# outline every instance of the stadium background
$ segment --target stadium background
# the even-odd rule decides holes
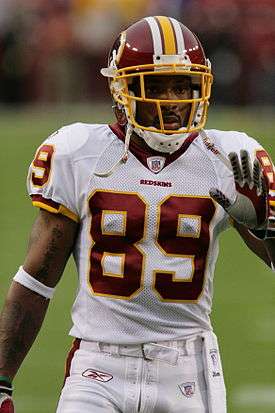
[[[111,104],[105,80],[100,77],[99,70],[105,63],[106,54],[116,34],[132,22],[145,15],[160,14],[175,16],[199,35],[212,62],[215,80],[208,127],[245,131],[258,139],[275,159],[274,137],[275,125],[275,0],[267,0],[130,0],[0,0],[0,102],[1,182],[2,190],[0,201],[1,220],[0,301],[1,306],[12,276],[22,262],[26,249],[29,229],[37,212],[30,204],[25,188],[26,171],[36,148],[47,135],[62,125],[76,121],[95,122],[111,122]],[[275,310],[275,275],[247,249],[233,229],[221,236],[221,251],[216,272],[213,323],[220,342],[229,400],[229,413],[270,413],[275,411],[275,371],[274,366],[275,344],[274,316]],[[70,309],[77,281],[73,263],[70,262],[60,283],[41,332],[14,383],[17,413],[53,413],[62,383],[65,357],[72,341],[67,335],[70,325]]]

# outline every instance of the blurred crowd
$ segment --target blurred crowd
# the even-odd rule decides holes
[[[251,104],[270,105],[275,103],[275,0],[79,0],[0,0],[0,103],[5,104],[82,102],[98,99],[105,99],[109,96],[105,79],[101,78],[99,70],[106,65],[107,54],[117,34],[131,23],[146,15],[168,15],[179,19],[199,36],[212,63],[215,79],[214,98],[217,103],[246,105]]]

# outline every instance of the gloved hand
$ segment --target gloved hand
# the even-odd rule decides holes
[[[11,382],[6,377],[2,376],[2,378],[0,375],[0,413],[13,413],[15,412],[12,397],[12,392],[13,390]]]
[[[11,396],[8,396],[10,395],[4,393],[0,393],[0,413],[15,413],[14,406]]]
[[[259,161],[255,159],[252,167],[250,158],[248,152],[245,150],[241,150],[240,153],[241,162],[240,164],[238,156],[235,152],[229,153],[229,158],[233,172],[236,192],[235,193],[235,199],[232,201],[217,188],[211,188],[210,195],[214,200],[222,206],[233,219],[239,223],[244,225],[250,229],[257,230],[266,229],[269,212],[268,203],[268,187],[265,176],[263,174]]]

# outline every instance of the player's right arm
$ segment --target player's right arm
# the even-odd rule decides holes
[[[15,281],[13,281],[8,292],[4,306],[0,318],[0,376],[7,376],[12,380],[28,351],[35,339],[43,321],[49,303],[49,299]],[[29,243],[28,251],[22,268],[30,275],[44,285],[50,288],[54,288],[58,282],[63,272],[64,268],[72,250],[78,226],[74,221],[60,214],[56,215],[46,211],[40,210],[31,232]]]
[[[31,231],[28,250],[24,263],[17,273],[9,289],[0,318],[0,413],[13,413],[13,407],[4,405],[13,402],[8,398],[11,394],[12,390],[11,382],[32,345],[39,331],[55,288],[62,274],[67,261],[73,249],[79,221],[75,181],[75,173],[72,158],[76,145],[72,148],[70,144],[73,137],[79,148],[79,142],[85,134],[85,130],[78,124],[63,128],[50,136],[38,149],[29,170],[27,185],[34,206],[40,207],[39,213]]]
[[[46,313],[49,303],[49,299],[15,281],[13,281],[8,292],[6,299],[0,318],[0,392],[5,393],[5,379],[3,379],[3,390],[1,387],[1,377],[6,378],[11,383],[21,364],[32,345],[39,331]],[[53,289],[58,282],[63,272],[64,268],[72,250],[77,232],[78,224],[69,218],[60,214],[54,214],[41,209],[31,231],[27,255],[23,265],[23,269],[36,280],[45,286]]]

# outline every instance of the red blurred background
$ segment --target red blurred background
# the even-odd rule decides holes
[[[243,105],[275,105],[275,0],[109,0],[0,0],[0,104],[9,105],[19,105],[33,103],[53,103],[86,102],[97,100],[104,100],[109,96],[105,81],[98,70],[105,65],[107,53],[118,33],[133,22],[146,15],[165,15],[172,16],[180,20],[198,35],[212,63],[215,80],[213,95],[216,104]]]

